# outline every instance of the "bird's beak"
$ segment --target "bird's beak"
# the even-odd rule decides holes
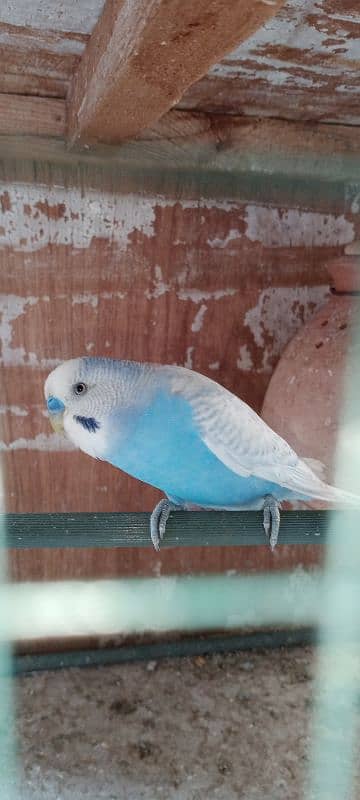
[[[58,434],[64,430],[64,421],[63,423],[65,407],[62,401],[56,397],[50,396],[47,400],[47,407],[49,414],[49,419],[54,431]]]
[[[53,429],[56,433],[62,433],[64,430],[64,424],[63,422],[64,414],[65,413],[61,412],[56,414],[52,413],[49,414],[49,420],[51,425]]]

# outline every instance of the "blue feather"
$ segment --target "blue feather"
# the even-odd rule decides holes
[[[109,420],[110,442],[102,457],[117,467],[137,478],[162,490],[170,497],[196,505],[215,508],[227,507],[232,508],[254,503],[270,493],[283,499],[292,493],[274,483],[253,476],[242,477],[226,467],[209,449],[203,441],[194,423],[191,408],[187,401],[179,395],[172,395],[162,389],[157,392],[150,404],[143,410],[119,411]]]

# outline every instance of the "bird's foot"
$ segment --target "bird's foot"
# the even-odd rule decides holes
[[[150,522],[150,532],[153,545],[156,551],[160,551],[160,543],[164,536],[166,528],[167,521],[172,510],[173,511],[182,507],[170,501],[168,498],[163,498],[155,507],[151,515]]]
[[[266,535],[269,540],[269,544],[272,551],[275,549],[278,539],[280,524],[280,507],[278,501],[271,495],[269,495],[264,498],[264,503],[263,510],[264,514],[263,519],[263,524]]]

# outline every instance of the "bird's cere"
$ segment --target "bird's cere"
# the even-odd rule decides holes
[[[63,402],[56,396],[50,395],[47,399],[47,408],[49,413],[49,417],[51,425],[56,434],[62,433],[64,429],[63,416],[64,416],[65,406]]]
[[[65,409],[64,403],[56,397],[52,396],[50,396],[47,401],[47,407],[50,414],[54,414],[63,413]]]

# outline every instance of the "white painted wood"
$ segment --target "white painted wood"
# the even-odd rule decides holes
[[[91,33],[104,6],[104,0],[30,0],[1,0],[0,9],[0,22],[21,26],[26,26],[48,30],[54,30],[68,32]]]

